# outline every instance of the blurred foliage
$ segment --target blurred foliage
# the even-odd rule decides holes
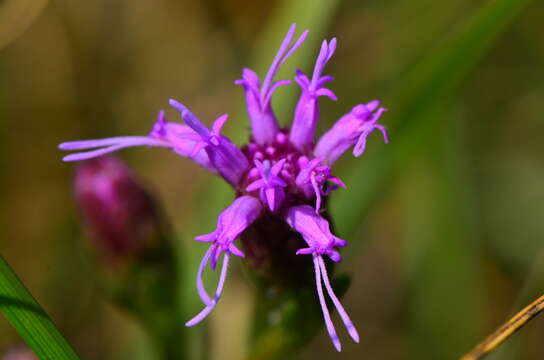
[[[528,1],[486,0],[374,0],[253,2],[245,0],[176,1],[172,0],[71,2],[66,0],[32,1],[3,0],[0,4],[0,78],[0,237],[0,249],[84,359],[148,359],[154,350],[133,318],[111,306],[96,285],[71,197],[71,166],[62,164],[55,145],[65,140],[147,132],[157,112],[171,98],[182,100],[205,120],[224,112],[236,113],[225,127],[227,134],[241,143],[248,134],[241,90],[232,84],[244,66],[254,66],[262,74],[289,23],[295,21],[311,30],[310,39],[286,65],[280,76],[290,77],[296,66],[308,70],[322,38],[338,37],[339,48],[327,71],[337,79],[331,86],[340,99],[337,103],[323,101],[321,132],[357,103],[379,97],[390,110],[383,118],[392,139],[387,146],[371,136],[365,156],[340,162],[338,172],[349,187],[334,194],[331,203],[339,234],[351,242],[345,253],[350,259],[338,269],[352,274],[352,284],[344,296],[344,305],[362,332],[361,345],[346,343],[342,354],[335,354],[324,332],[301,353],[300,359],[438,359],[458,357],[517,310],[541,294],[544,283],[543,209],[544,147],[540,137],[544,129],[544,53],[543,2],[535,1],[521,13]],[[230,194],[227,187],[173,154],[158,150],[134,149],[121,154],[159,194],[178,234],[184,234],[178,245],[182,292],[180,302],[195,307],[195,263],[205,250],[191,238],[212,230],[217,212],[227,205]],[[220,305],[205,325],[182,331],[193,338],[188,346],[193,357],[232,359],[261,355],[247,351],[252,303],[259,309],[266,304],[235,270]],[[538,359],[544,356],[541,344],[544,323],[537,319],[489,359]],[[285,319],[276,335],[296,346],[298,337],[306,334],[291,318],[305,302],[318,300],[301,292],[299,305],[284,302]],[[298,91],[281,89],[274,103],[283,123],[288,123]],[[7,322],[0,322],[0,351],[21,341]],[[211,339],[201,329],[210,327]],[[192,312],[179,319],[182,325]]]

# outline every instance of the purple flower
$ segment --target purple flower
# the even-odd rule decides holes
[[[277,87],[289,84],[289,80],[273,81],[275,74],[288,57],[301,46],[307,35],[306,30],[294,42],[296,28],[294,24],[289,30],[268,72],[261,83],[256,73],[244,68],[242,78],[234,82],[244,87],[252,134],[249,144],[239,148],[220,132],[227,119],[227,115],[218,116],[210,130],[186,107],[175,100],[170,100],[170,105],[180,112],[184,124],[166,122],[162,110],[149,136],[120,137],[107,139],[69,142],[59,145],[62,150],[88,150],[66,156],[64,161],[73,161],[95,157],[126,147],[142,145],[168,148],[222,177],[232,186],[236,196],[236,200],[219,215],[216,231],[195,238],[199,241],[209,242],[210,246],[204,255],[197,272],[197,290],[205,308],[185,325],[192,326],[203,320],[217,304],[225,282],[230,255],[244,257],[244,253],[234,244],[241,237],[247,252],[254,255],[257,248],[249,246],[253,241],[244,234],[256,234],[269,224],[282,225],[287,229],[289,239],[278,239],[269,249],[288,248],[294,244],[305,242],[305,247],[293,249],[287,256],[312,255],[316,289],[328,332],[337,350],[341,347],[325,301],[323,285],[354,341],[359,342],[358,333],[333,291],[325,265],[324,256],[337,263],[342,260],[338,249],[348,244],[331,233],[328,221],[320,215],[325,211],[323,198],[339,187],[345,187],[344,183],[332,174],[332,167],[337,159],[350,148],[354,147],[353,154],[358,157],[364,152],[368,135],[377,128],[388,142],[385,128],[377,122],[385,110],[379,107],[378,101],[357,105],[316,142],[315,133],[319,115],[318,97],[323,96],[336,100],[334,93],[323,86],[333,78],[322,74],[325,66],[335,52],[337,40],[323,41],[311,78],[298,69],[295,78],[301,89],[291,129],[280,128],[271,106],[271,98]],[[217,289],[212,297],[203,286],[202,276],[208,264],[214,271],[223,257]],[[259,239],[271,239],[265,236]]]

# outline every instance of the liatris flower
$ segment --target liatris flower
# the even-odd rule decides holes
[[[196,240],[211,243],[198,268],[196,283],[199,295],[206,307],[185,325],[192,326],[203,320],[215,306],[221,296],[231,255],[245,257],[244,253],[235,245],[235,241],[254,225],[262,227],[263,222],[280,220],[299,234],[307,246],[297,250],[296,255],[308,255],[312,258],[317,292],[328,333],[336,349],[340,351],[341,345],[330,317],[323,289],[323,285],[353,340],[359,342],[359,335],[332,288],[325,264],[324,257],[339,263],[341,258],[338,248],[346,246],[347,242],[331,233],[329,222],[323,216],[323,198],[339,187],[346,187],[340,179],[332,175],[332,167],[337,159],[353,145],[353,155],[359,156],[364,152],[367,138],[375,129],[379,130],[387,143],[386,129],[377,123],[384,110],[377,100],[355,106],[315,143],[315,131],[319,116],[319,97],[324,96],[336,101],[335,93],[323,86],[333,77],[322,75],[325,66],[335,52],[336,40],[323,41],[311,78],[298,69],[294,78],[301,88],[301,95],[297,104],[291,129],[280,127],[271,106],[272,95],[279,86],[290,84],[289,80],[273,81],[278,69],[304,41],[309,31],[305,31],[294,42],[295,24],[289,30],[262,84],[256,73],[244,68],[242,78],[234,82],[244,87],[252,133],[249,143],[240,149],[220,132],[227,119],[227,114],[217,118],[209,130],[187,107],[175,100],[170,100],[170,105],[180,112],[185,125],[166,121],[163,111],[159,112],[157,122],[148,136],[119,137],[97,140],[67,142],[60,145],[61,150],[89,150],[65,156],[64,161],[76,161],[99,156],[126,147],[143,145],[169,148],[182,156],[190,158],[206,169],[224,178],[233,188],[238,198],[219,215],[216,230],[209,234],[196,237]],[[219,279],[215,293],[211,297],[204,287],[202,278],[208,263],[213,271],[223,257]],[[250,243],[251,239],[244,238],[244,243]],[[286,239],[285,244],[293,244]]]
[[[148,248],[154,246],[161,234],[161,223],[157,208],[153,200],[144,188],[140,185],[131,171],[123,162],[112,156],[104,156],[81,163],[76,169],[74,181],[74,186],[76,201],[82,213],[90,237],[102,258],[109,262],[116,263],[132,257]]]

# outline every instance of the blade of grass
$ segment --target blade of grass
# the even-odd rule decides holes
[[[386,104],[390,109],[386,119],[386,124],[390,130],[391,142],[386,146],[380,146],[378,151],[369,151],[352,171],[342,176],[344,180],[352,189],[348,192],[337,192],[331,202],[332,214],[343,214],[334,218],[340,234],[352,235],[360,226],[361,221],[397,171],[421,148],[422,139],[432,135],[435,127],[441,118],[437,116],[459,88],[462,82],[491,48],[497,39],[517,18],[532,0],[496,0],[488,2],[471,18],[464,24],[459,32],[443,45],[431,53],[395,84],[403,85],[396,95],[392,96],[392,101]]]
[[[512,336],[516,332],[526,325],[537,316],[544,311],[544,294],[523,309],[494,332],[482,342],[475,347],[472,351],[461,358],[461,360],[477,360],[482,359],[488,355]]]
[[[19,279],[4,259],[0,256],[0,310],[8,320],[15,328],[23,339],[32,349],[40,359],[53,359],[57,360],[74,359],[80,359],[56,327],[51,319],[32,296]]]

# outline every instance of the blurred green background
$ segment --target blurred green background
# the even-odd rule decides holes
[[[281,75],[291,77],[296,66],[308,71],[322,38],[338,37],[338,50],[326,72],[336,77],[331,87],[340,98],[339,102],[322,101],[322,132],[355,104],[381,98],[389,111],[382,119],[390,131],[390,144],[384,145],[377,134],[371,137],[365,156],[340,161],[337,172],[349,185],[332,196],[331,205],[339,236],[351,241],[339,271],[352,273],[352,284],[342,301],[362,333],[362,344],[353,344],[344,336],[344,352],[336,354],[324,331],[296,357],[302,359],[452,359],[460,357],[508,317],[544,291],[544,64],[544,5],[543,1],[423,0],[268,1],[228,0],[185,1],[175,0],[101,0],[81,2],[62,0],[3,0],[0,9],[0,253],[7,259],[84,359],[153,359],[153,353],[139,325],[105,299],[93,278],[87,242],[81,231],[71,189],[73,165],[63,163],[56,144],[68,140],[147,133],[158,111],[171,98],[179,99],[208,122],[224,111],[232,115],[225,132],[239,143],[246,140],[248,128],[242,90],[233,84],[244,66],[256,66],[261,73],[268,65],[290,22],[309,27],[311,38],[286,65]],[[211,231],[218,211],[226,206],[224,187],[188,161],[164,150],[137,148],[120,154],[159,198],[180,238],[180,245],[200,256],[205,248],[191,240],[196,235]],[[211,359],[243,359],[254,289],[238,266],[234,268],[219,306],[207,322],[212,336],[207,341]],[[537,319],[492,355],[490,359],[543,359],[544,319]],[[288,123],[298,91],[280,90],[276,104],[283,123]],[[21,341],[6,321],[0,320],[0,352]],[[195,269],[184,276],[182,287],[194,292]],[[177,114],[167,109],[172,121]]]

